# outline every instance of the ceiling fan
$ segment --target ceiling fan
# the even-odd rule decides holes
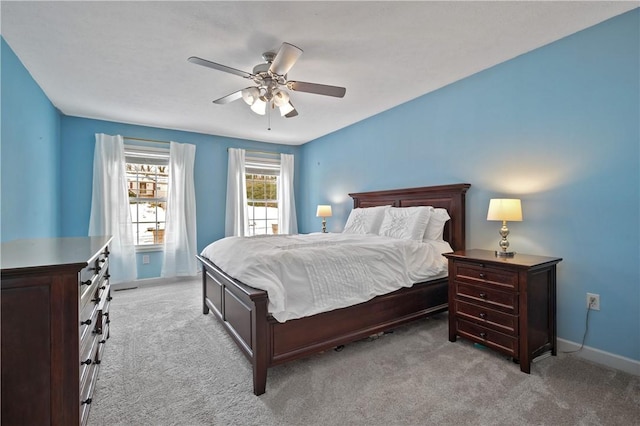
[[[289,93],[282,88],[296,91],[343,98],[347,90],[343,87],[296,81],[287,80],[287,74],[302,53],[302,49],[285,42],[281,46],[277,52],[265,52],[262,56],[265,62],[257,65],[253,69],[252,73],[243,71],[193,56],[188,58],[189,62],[217,70],[233,74],[254,81],[256,86],[247,87],[213,101],[216,104],[226,104],[242,98],[256,114],[265,115],[268,105],[272,108],[278,107],[282,116],[287,118],[296,117],[298,113],[291,102]]]

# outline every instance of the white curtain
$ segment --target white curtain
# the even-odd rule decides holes
[[[227,187],[226,202],[225,236],[245,236],[248,229],[248,216],[246,198],[245,154],[245,150],[241,149],[229,148]]]
[[[280,173],[278,181],[279,186],[278,191],[278,197],[279,233],[284,234],[298,234],[295,204],[294,187],[294,156],[289,154],[281,154],[280,165]]]
[[[170,142],[169,176],[165,222],[164,247],[163,263],[161,277],[192,276],[197,274],[197,243],[196,220],[196,206],[194,178],[195,145]]]
[[[95,134],[96,141],[94,156],[92,201],[88,236],[113,235],[110,246],[109,270],[111,283],[134,281],[137,277],[135,246],[125,170],[125,159],[123,138],[119,135],[113,136],[102,134]]]

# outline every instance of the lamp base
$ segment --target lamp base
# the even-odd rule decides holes
[[[514,257],[516,253],[517,252],[510,251],[512,252],[500,251],[496,250],[495,252],[495,256],[498,257]]]

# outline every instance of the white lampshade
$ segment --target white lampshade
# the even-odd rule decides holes
[[[316,216],[319,217],[331,217],[332,215],[332,210],[330,205],[318,205],[317,207],[317,211]]]
[[[286,104],[279,106],[281,116],[284,116],[294,110],[294,109],[293,105],[289,102],[286,103]]]
[[[251,106],[258,100],[260,93],[258,88],[256,87],[250,87],[242,90],[241,94],[243,99],[247,104]]]
[[[259,97],[255,101],[251,106],[251,110],[260,115],[265,115],[266,113],[266,103],[263,99]]]
[[[498,221],[522,221],[521,199],[491,199],[490,202],[487,216],[487,220]]]
[[[275,90],[273,94],[273,100],[276,106],[280,107],[286,105],[289,101],[289,97],[288,93],[282,90]]]

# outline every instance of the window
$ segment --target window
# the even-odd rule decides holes
[[[278,233],[278,195],[277,193],[280,170],[280,164],[279,160],[264,158],[247,157],[245,160],[245,169],[247,192],[247,205],[249,229],[247,231],[247,235],[265,235]]]
[[[126,173],[134,237],[136,246],[150,246],[164,243],[165,218],[169,172],[169,150],[148,147],[125,145]]]

